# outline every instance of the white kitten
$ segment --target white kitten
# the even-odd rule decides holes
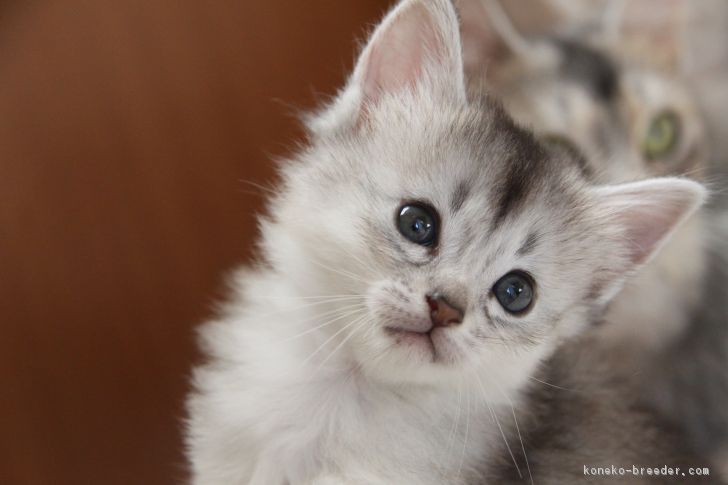
[[[564,153],[555,158],[486,98],[466,93],[457,16],[449,0],[404,0],[386,16],[363,51],[351,79],[334,103],[310,121],[310,146],[282,168],[282,187],[262,222],[261,263],[237,277],[234,299],[218,321],[207,324],[200,334],[210,362],[195,372],[187,440],[195,484],[473,483],[485,474],[484,464],[499,448],[502,434],[494,417],[514,404],[537,365],[566,338],[579,332],[592,313],[614,296],[629,273],[649,259],[671,231],[701,203],[705,191],[696,183],[679,179],[662,179],[594,189],[583,182],[578,164]]]

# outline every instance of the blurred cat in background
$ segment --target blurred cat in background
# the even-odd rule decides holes
[[[728,3],[669,1],[610,2],[461,0],[460,7],[464,33],[463,46],[469,78],[476,87],[497,95],[515,120],[532,129],[554,149],[583,154],[583,171],[595,181],[612,183],[660,175],[683,175],[714,183],[713,211],[704,211],[680,229],[668,246],[644,272],[632,279],[606,311],[592,336],[607,359],[621,366],[626,376],[636,375],[635,389],[643,390],[645,400],[687,431],[692,445],[701,453],[719,456],[728,439],[728,344],[725,261],[726,222],[720,177],[727,165],[722,158],[726,136],[726,82]]]

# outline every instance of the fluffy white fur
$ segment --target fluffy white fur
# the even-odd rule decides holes
[[[261,262],[237,275],[232,301],[219,318],[203,327],[200,339],[210,362],[195,370],[194,391],[189,400],[188,452],[195,484],[405,484],[476,483],[501,434],[495,417],[508,414],[540,361],[552,353],[563,339],[579,331],[589,314],[615,294],[623,280],[654,253],[668,234],[701,203],[705,193],[698,184],[675,178],[597,189],[586,186],[569,162],[549,160],[532,137],[514,126],[494,104],[465,94],[457,16],[449,0],[404,0],[385,17],[361,55],[351,79],[335,102],[311,121],[311,144],[282,170],[282,185],[262,222]],[[398,233],[394,220],[398,208],[408,200],[428,201],[441,215],[441,235],[435,250],[412,244]],[[507,314],[492,295],[493,283],[516,268],[534,276],[537,296],[532,309],[520,316]],[[466,311],[462,324],[431,330],[429,339],[392,334],[385,327],[430,328],[430,310],[424,296],[437,290]],[[505,198],[514,169],[532,166],[532,157],[546,165],[501,221],[494,203]],[[461,186],[468,186],[460,204],[452,201]],[[525,240],[537,233],[537,243],[523,250]]]

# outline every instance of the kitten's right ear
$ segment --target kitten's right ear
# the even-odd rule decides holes
[[[314,131],[360,121],[384,98],[407,90],[424,92],[430,99],[445,97],[460,103],[466,100],[458,17],[451,0],[402,0],[385,17],[372,34],[361,54],[348,84],[328,110],[313,120]]]
[[[701,184],[686,179],[674,178],[658,178],[592,189],[600,225],[608,231],[603,240],[611,246],[604,255],[611,261],[610,268],[611,276],[603,275],[609,280],[602,283],[606,290],[603,297],[607,299],[611,298],[627,276],[648,262],[668,239],[674,230],[703,204],[707,196],[707,191]]]

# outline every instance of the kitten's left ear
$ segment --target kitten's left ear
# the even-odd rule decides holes
[[[686,179],[674,178],[661,178],[596,188],[593,192],[599,213],[599,221],[610,228],[617,244],[613,254],[613,270],[617,272],[617,280],[621,280],[620,276],[625,276],[646,263],[655,255],[677,227],[700,207],[706,199],[707,193],[706,189],[698,183]]]
[[[374,32],[358,61],[350,83],[361,90],[363,103],[377,103],[381,97],[403,90],[421,87],[431,90],[432,94],[440,96],[454,94],[464,101],[465,95],[458,17],[450,0],[404,0],[388,14]]]
[[[362,52],[347,85],[327,112],[313,121],[318,127],[337,126],[360,121],[386,97],[401,94],[407,91],[424,93],[428,99],[447,99],[465,103],[466,97],[458,19],[457,14],[451,0],[403,0],[390,11],[374,31]]]

